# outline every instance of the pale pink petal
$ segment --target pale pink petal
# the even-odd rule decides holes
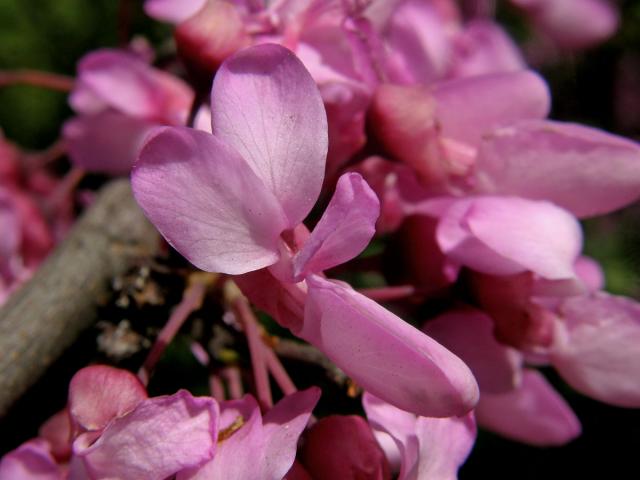
[[[582,241],[580,225],[572,215],[548,202],[526,200],[515,197],[488,197],[464,198],[452,205],[441,217],[436,234],[440,247],[452,260],[477,271],[495,275],[510,275],[526,271],[530,271],[550,280],[574,277],[573,265],[580,252]]]
[[[451,33],[450,27],[431,2],[426,2],[415,0],[404,1],[395,8],[382,33],[388,45],[391,63],[390,73],[394,82],[409,83],[429,83],[442,77],[446,71],[450,55],[451,45],[450,39]]]
[[[134,409],[140,402],[147,398],[145,389],[138,378],[129,371],[103,365],[96,365],[83,368],[74,375],[69,386],[69,412],[75,424],[85,430],[99,430],[103,428],[113,419],[123,415]]]
[[[469,369],[461,360],[432,339],[376,303],[344,285],[329,281],[314,275],[307,278],[308,292],[303,330],[295,333],[317,347],[365,389],[394,405],[421,415],[440,416],[464,414],[472,408],[478,397],[478,387]]]
[[[186,119],[193,97],[193,93],[188,85],[178,78],[163,71],[153,68],[138,57],[123,51],[105,49],[90,53],[79,62],[78,73],[82,87],[93,93],[95,97],[109,106],[126,114],[163,123],[181,123]]]
[[[517,72],[488,74],[444,82],[437,85],[432,90],[436,107],[436,115],[441,126],[443,136],[476,146],[487,133],[496,128],[519,120],[544,118],[549,114],[551,99],[547,84],[537,73],[525,70]]]
[[[518,47],[512,39],[498,24],[485,20],[475,20],[468,23],[464,31],[455,38],[452,57],[450,74],[455,77],[470,77],[493,73],[518,71],[526,68],[526,63]]]
[[[603,270],[599,263],[594,259],[583,255],[578,258],[574,266],[576,275],[582,282],[589,292],[595,292],[604,289],[605,283],[605,278]]]
[[[289,50],[275,44],[263,44],[243,50],[224,62],[215,77],[211,96],[213,133],[241,154],[254,172],[279,201],[288,219],[289,226],[293,228],[303,220],[317,200],[323,180],[327,149],[327,127],[326,116],[320,95],[314,81],[301,63]]]
[[[473,413],[471,412],[461,417],[435,418],[418,417],[416,424],[416,435],[419,441],[420,448],[419,455],[419,465],[417,469],[417,478],[429,478],[441,480],[456,480],[459,467],[465,462],[473,447],[476,435],[476,424]]]
[[[201,466],[187,469],[178,475],[177,480],[205,480],[221,478],[227,478],[237,480],[251,480],[255,478],[261,478],[261,468],[263,464],[258,460],[263,447],[263,434],[261,413],[257,403],[253,397],[248,395],[239,400],[224,402],[220,405],[221,410],[218,443],[214,458]]]
[[[431,479],[444,480],[456,480],[458,468],[464,463],[472,448],[476,437],[476,428],[473,413],[469,413],[461,417],[431,418],[416,416],[392,406],[366,392],[363,396],[363,405],[372,428],[377,432],[383,432],[391,436],[399,449],[401,460],[399,480]]]
[[[194,397],[184,390],[171,396],[155,398],[143,401],[135,410],[111,423],[97,441],[87,448],[76,452],[83,457],[90,475],[100,478],[118,478],[124,480],[154,480],[167,478],[186,468],[198,466],[210,460],[216,451],[218,412],[218,405],[212,398]]]
[[[146,120],[133,117],[111,110],[107,110],[93,115],[84,115],[70,119],[64,124],[63,133],[70,158],[74,165],[89,172],[104,173],[114,175],[126,175],[130,173],[131,168],[141,149],[146,138],[156,125]]]
[[[528,121],[497,130],[483,139],[477,161],[477,168],[482,190],[507,195],[516,195],[534,199],[543,199],[551,201],[580,217],[586,217],[607,213],[627,205],[640,197],[640,145],[630,141],[593,128],[573,124],[545,121]]]
[[[144,4],[145,13],[154,19],[171,23],[177,24],[187,19],[198,11],[205,4],[207,0],[146,0]]]
[[[595,45],[611,37],[617,29],[619,24],[619,14],[612,1],[606,0],[512,0],[513,3],[521,7],[528,12],[533,23],[542,33],[549,37],[561,47],[568,49],[580,49]]]
[[[303,391],[297,392],[287,396],[281,400],[270,410],[266,413],[263,419],[264,453],[262,471],[265,479],[280,480],[292,465],[295,459],[298,439],[306,427],[312,412],[320,397],[321,393],[320,388],[312,387]]]
[[[300,279],[308,273],[320,272],[343,263],[357,256],[368,244],[375,233],[375,223],[379,215],[380,204],[377,197],[359,173],[346,173],[339,178],[335,192],[325,212],[301,250],[296,255],[293,260],[294,276]]]
[[[278,202],[235,151],[210,134],[185,128],[165,128],[145,145],[133,170],[132,183],[135,197],[146,214],[172,246],[196,266],[204,270],[233,274],[244,273],[270,265],[278,261],[278,245],[280,233],[286,228],[286,220]]]
[[[48,444],[45,440],[35,439],[23,444],[16,449],[6,454],[0,461],[0,480],[63,480],[65,477],[62,470],[56,463],[49,450]]]
[[[287,396],[275,405],[263,418],[255,400],[250,395],[239,401],[223,402],[221,406],[220,436],[216,454],[212,460],[199,469],[191,469],[178,476],[178,480],[206,480],[214,478],[228,478],[236,480],[281,480],[293,465],[296,453],[298,438],[306,426],[312,411],[320,396],[320,391],[316,387]]]
[[[605,293],[596,293],[588,296],[568,298],[559,308],[560,317],[554,343],[551,352],[551,362],[566,381],[577,390],[584,394],[604,402],[619,406],[634,408],[640,407],[640,304],[628,298],[609,295]]]
[[[517,386],[521,378],[522,357],[516,350],[498,342],[493,332],[495,325],[489,316],[480,311],[469,309],[450,311],[428,322],[422,328],[427,334],[460,357],[470,368],[476,379],[482,392],[501,393],[511,390]]]
[[[480,401],[475,411],[477,422],[481,426],[511,439],[537,446],[557,446],[562,445],[576,438],[581,432],[581,425],[569,406],[545,379],[541,374],[534,370],[524,370],[521,386],[509,393],[501,394],[482,394]]]

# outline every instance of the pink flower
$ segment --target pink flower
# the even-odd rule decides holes
[[[414,480],[426,478],[437,480],[456,480],[458,468],[464,463],[472,448],[476,437],[476,427],[473,414],[469,413],[463,417],[433,418],[421,417],[399,409],[368,393],[363,394],[363,405],[370,424],[377,438],[391,462],[399,472],[398,480]]]
[[[79,115],[65,123],[63,134],[69,149],[69,154],[75,165],[87,170],[115,174],[127,174],[147,135],[157,125],[180,125],[186,121],[194,94],[189,86],[178,78],[148,65],[146,61],[132,53],[114,50],[100,50],[88,54],[79,62],[76,86],[69,99],[71,106]]]
[[[263,416],[254,398],[249,395],[240,400],[221,402],[218,432],[218,445],[214,458],[202,466],[189,469],[177,475],[177,480],[206,480],[214,478],[231,478],[239,480],[251,480],[259,478],[266,480],[281,480],[292,466],[296,455],[298,438],[306,427],[312,411],[320,396],[320,390],[314,387],[307,390],[289,395],[281,400]]]
[[[476,403],[477,385],[462,362],[409,324],[344,285],[324,280],[321,271],[351,259],[362,251],[371,238],[378,213],[378,200],[359,174],[347,174],[339,179],[333,199],[315,229],[302,244],[295,240],[305,228],[299,225],[318,198],[322,183],[327,147],[326,118],[317,87],[298,59],[282,47],[266,44],[243,50],[225,62],[216,76],[212,91],[212,135],[187,129],[166,128],[145,144],[132,176],[135,198],[166,239],[188,259],[202,269],[242,275],[268,267],[270,271],[249,275],[239,284],[253,301],[263,308],[290,296],[286,318],[266,309],[304,339],[316,345],[363,386],[403,408],[433,415],[463,414]],[[266,290],[254,286],[271,277]]]

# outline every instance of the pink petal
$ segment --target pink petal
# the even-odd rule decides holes
[[[634,142],[591,128],[578,125],[546,121],[528,121],[497,130],[483,139],[478,156],[477,168],[483,191],[551,201],[580,217],[587,217],[607,213],[627,205],[640,197],[640,146]]]
[[[613,296],[602,292],[586,296],[569,298],[559,308],[561,317],[556,333],[556,341],[551,351],[551,362],[566,381],[578,391],[601,401],[618,406],[634,408],[640,407],[640,304],[628,298]]]
[[[376,303],[342,284],[328,281],[314,275],[307,278],[308,292],[303,329],[296,334],[316,346],[365,389],[400,408],[423,415],[442,416],[464,414],[472,408],[478,398],[478,387],[468,367],[457,357],[436,342]]]
[[[460,357],[469,367],[476,378],[482,392],[497,393],[504,393],[516,387],[520,381],[522,360],[521,356],[517,351],[498,342],[493,333],[495,326],[490,317],[482,312],[471,309],[463,309],[449,312],[427,322],[422,330],[427,334]]]
[[[313,425],[305,437],[305,441],[302,448],[300,458],[307,470],[313,473],[313,478],[317,480],[350,479],[387,480],[391,478],[388,462],[376,440],[369,425],[362,417],[355,415],[331,415],[323,418]]]
[[[70,119],[64,124],[63,133],[71,160],[77,167],[90,172],[105,173],[113,175],[128,175],[148,135],[156,127],[154,123],[109,110],[92,115],[84,115]]]
[[[397,62],[395,66],[391,71],[393,81],[401,83],[429,83],[443,76],[446,70],[451,48],[450,39],[451,28],[438,11],[431,3],[412,0],[401,2],[394,10],[385,27],[383,34],[389,46],[391,60]]]
[[[544,79],[532,71],[518,71],[520,72],[488,74],[444,82],[434,87],[433,94],[436,104],[436,115],[441,125],[443,136],[476,146],[487,133],[495,128],[518,120],[544,118],[549,114],[551,100],[548,87]]]
[[[270,410],[266,413],[263,419],[263,433],[265,440],[264,447],[264,463],[261,469],[262,474],[261,478],[278,480],[282,478],[291,467],[295,459],[298,440],[307,425],[312,412],[320,397],[321,393],[320,389],[316,387],[311,388],[287,396],[281,400]]]
[[[143,401],[135,410],[111,423],[97,441],[87,448],[76,452],[83,457],[90,474],[95,477],[146,480],[153,480],[166,478],[186,468],[200,465],[212,458],[216,448],[218,414],[218,405],[212,398],[193,397],[187,392],[183,390],[171,396],[155,398]]]
[[[319,194],[324,173],[327,149],[327,122],[322,100],[315,83],[300,61],[288,49],[272,44],[263,44],[243,50],[224,62],[215,77],[211,95],[212,111],[212,130],[216,136],[237,150],[244,158],[254,172],[279,201],[288,219],[289,227],[294,227],[302,221],[315,203]]]
[[[273,264],[278,260],[279,235],[286,227],[286,221],[278,202],[238,154],[215,137],[206,133],[185,128],[164,128],[146,144],[133,171],[132,182],[135,197],[147,215],[171,245],[195,265],[203,270],[234,274],[244,273]]]
[[[41,425],[38,432],[39,436],[44,439],[49,443],[52,455],[58,460],[68,460],[71,453],[71,423],[70,414],[67,407],[51,417]]]
[[[63,480],[65,477],[62,470],[56,463],[49,450],[48,444],[45,440],[35,439],[23,444],[16,449],[6,454],[0,461],[0,480]]]
[[[178,480],[206,480],[214,478],[228,478],[238,480],[281,480],[293,465],[296,453],[298,438],[306,426],[312,411],[320,396],[320,391],[316,387],[287,396],[276,404],[263,418],[255,400],[250,395],[239,401],[222,402],[221,409],[220,433],[224,438],[219,437],[218,447],[215,457],[200,469],[191,469],[178,476]],[[234,432],[235,425],[242,425]]]
[[[144,4],[145,13],[154,19],[171,23],[177,24],[187,19],[197,12],[201,8],[203,7],[207,0],[146,0]]]
[[[375,233],[375,223],[378,217],[380,204],[376,195],[359,173],[346,173],[339,178],[334,194],[322,217],[301,250],[293,258],[294,276],[300,280],[308,273],[320,272],[343,263],[357,256],[367,245]]]
[[[253,397],[247,395],[243,399],[221,403],[221,413],[218,444],[214,457],[204,465],[188,469],[178,475],[177,480],[204,480],[220,478],[227,478],[239,480],[250,480],[256,478],[262,478],[260,456],[263,446],[262,417],[257,403]]]
[[[418,417],[416,424],[416,435],[419,440],[420,450],[418,455],[419,463],[417,470],[418,474],[417,478],[429,478],[447,480],[457,480],[457,472],[461,465],[465,462],[473,447],[476,436],[476,424],[473,413],[471,412],[464,416],[444,418],[432,418]]]
[[[589,292],[595,292],[604,289],[605,283],[605,278],[603,270],[599,263],[595,260],[587,256],[582,255],[578,258],[574,266],[576,272],[576,276],[580,279]]]
[[[399,480],[421,479],[456,480],[458,468],[464,463],[474,444],[476,433],[476,428],[473,414],[469,413],[463,417],[435,418],[420,417],[392,406],[366,392],[363,396],[363,405],[370,423],[376,433],[385,433],[391,436],[398,447],[401,457],[401,466]]]
[[[531,20],[536,27],[560,46],[567,49],[582,49],[600,43],[613,35],[619,26],[619,14],[612,2],[605,0],[512,0],[512,3],[520,6],[530,13]]]
[[[451,71],[451,75],[455,77],[472,77],[487,74],[522,70],[526,68],[526,63],[518,47],[511,38],[498,24],[484,20],[474,20],[468,23],[464,31],[454,39],[454,48]],[[510,97],[515,100],[518,96]]]
[[[581,429],[579,421],[569,406],[564,400],[550,385],[541,374],[534,370],[524,370],[522,383],[518,389],[506,394],[482,394],[480,401],[475,411],[477,420],[479,425],[514,440],[538,446],[557,446],[562,445],[576,438],[580,434]]]
[[[112,419],[122,416],[135,408],[139,403],[148,397],[143,386],[135,375],[128,371],[103,365],[96,365],[83,368],[75,374],[70,383],[69,390],[69,412],[75,424],[85,430],[95,431],[104,428]]]
[[[581,249],[582,239],[580,226],[572,215],[548,202],[532,201],[514,197],[487,197],[461,199],[448,209],[441,218],[436,233],[440,247],[452,260],[480,272],[496,275],[510,275],[529,270],[545,278],[554,280],[574,277],[573,265]]]
[[[129,115],[163,123],[182,123],[186,119],[193,97],[193,93],[188,85],[178,78],[163,71],[153,68],[136,56],[122,51],[105,49],[90,53],[81,60],[78,69],[78,75],[83,89],[87,89],[94,94],[96,98],[113,108]]]

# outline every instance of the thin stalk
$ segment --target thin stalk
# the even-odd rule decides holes
[[[295,385],[277,356],[270,346],[264,344],[264,351],[268,368],[274,379],[284,394],[289,395],[298,391]]]
[[[227,383],[229,394],[231,399],[240,399],[244,394],[240,372],[238,368],[234,366],[229,366],[222,370],[221,374],[225,379]]]
[[[405,299],[410,297],[416,294],[416,290],[414,286],[410,285],[403,285],[399,286],[395,286],[376,288],[367,288],[358,290],[360,293],[377,302],[381,302]]]
[[[33,70],[16,70],[14,71],[0,71],[0,87],[14,85],[26,85],[40,87],[63,92],[68,92],[73,89],[75,80],[71,77],[58,74]]]
[[[171,314],[168,321],[159,334],[141,369],[139,370],[138,375],[144,385],[147,385],[151,374],[157,363],[168,346],[191,313],[200,307],[206,291],[206,284],[199,282],[195,282],[185,290],[181,301]]]
[[[266,409],[271,408],[273,404],[272,395],[268,376],[268,372],[265,351],[260,334],[257,321],[245,297],[240,295],[235,298],[233,304],[234,312],[243,325],[249,348],[256,387],[256,395],[261,406]]]

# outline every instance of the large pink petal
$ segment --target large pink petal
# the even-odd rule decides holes
[[[171,23],[177,24],[187,19],[197,12],[201,8],[203,7],[207,0],[146,0],[144,4],[144,9],[147,15],[157,20],[165,21]]]
[[[79,62],[78,75],[83,89],[93,92],[96,98],[113,108],[129,115],[165,123],[181,123],[186,119],[193,97],[193,92],[182,80],[163,71],[153,68],[136,56],[123,51],[105,49],[90,53]]]
[[[496,128],[519,120],[545,118],[549,113],[551,98],[546,82],[537,74],[531,71],[518,71],[520,72],[488,74],[444,82],[434,87],[433,92],[436,108],[436,115],[441,126],[443,136],[476,146],[487,133]]]
[[[576,438],[580,434],[581,429],[579,421],[569,406],[564,400],[549,384],[540,373],[534,370],[524,370],[521,386],[509,393],[501,394],[482,394],[480,401],[475,411],[477,420],[479,425],[511,439],[538,446],[555,446],[562,445]]]
[[[140,119],[111,110],[107,110],[93,115],[84,115],[70,119],[64,124],[63,135],[68,149],[68,153],[74,165],[90,172],[105,173],[113,175],[128,175],[134,162],[140,151],[146,138],[156,125],[146,120]]]
[[[503,393],[516,387],[520,381],[522,357],[516,350],[498,342],[493,332],[495,326],[491,318],[482,312],[471,309],[465,309],[448,312],[426,323],[423,329],[427,334],[460,357],[469,367],[476,378],[482,392],[497,393]]]
[[[307,278],[308,292],[303,330],[295,333],[316,346],[366,390],[400,408],[427,416],[444,416],[464,414],[474,406],[478,397],[478,387],[468,367],[457,357],[426,335],[371,300],[359,294],[347,286],[326,280],[314,275]]]
[[[218,413],[218,405],[212,398],[194,397],[184,390],[171,396],[154,398],[142,402],[135,410],[111,423],[97,441],[87,448],[78,448],[77,454],[83,457],[88,470],[92,476],[100,478],[118,478],[124,480],[153,480],[166,478],[186,468],[201,465],[212,458],[216,449]]]
[[[104,365],[96,365],[83,368],[75,374],[70,383],[69,390],[69,412],[75,424],[85,430],[101,430],[112,420],[127,413],[135,408],[139,403],[147,398],[145,389],[136,376],[128,371]]]
[[[293,260],[294,276],[299,279],[308,273],[319,272],[343,263],[357,256],[367,245],[375,233],[375,223],[379,215],[380,204],[378,198],[359,173],[346,173],[339,178],[335,192],[325,212],[301,250],[296,255]]]
[[[49,450],[49,447],[46,441],[38,439],[33,439],[21,445],[16,449],[6,454],[0,461],[0,480],[63,480],[65,477],[62,470],[56,463]]]
[[[214,134],[237,150],[267,187],[276,196],[288,218],[290,227],[294,227],[303,220],[317,200],[323,180],[327,150],[327,122],[322,100],[315,83],[300,61],[288,50],[278,45],[264,44],[242,50],[224,62],[215,77],[211,95],[212,111],[212,130]]]
[[[549,200],[581,217],[591,216],[610,212],[628,204],[640,197],[640,144],[591,128],[578,125],[546,121],[527,121],[497,130],[483,138],[477,161],[477,170],[482,190],[507,195],[516,195],[534,199]]]
[[[559,308],[560,318],[556,332],[555,343],[551,351],[551,362],[566,381],[578,391],[604,402],[619,406],[635,408],[640,407],[640,304],[630,299],[609,295],[605,293],[598,293],[588,296],[568,298]]]
[[[452,260],[477,271],[494,275],[510,275],[527,271],[531,271],[547,279],[555,280],[574,277],[573,265],[579,254],[582,243],[580,225],[572,215],[548,202],[534,201],[513,197],[491,197],[487,196],[459,200],[446,210],[439,222],[436,233],[439,246]]]
[[[185,128],[166,128],[151,139],[144,147],[132,173],[132,184],[136,199],[147,215],[169,242],[197,267],[204,270],[233,274],[243,273],[271,265],[278,260],[279,235],[286,227],[286,220],[278,202],[235,151],[210,134]]]

